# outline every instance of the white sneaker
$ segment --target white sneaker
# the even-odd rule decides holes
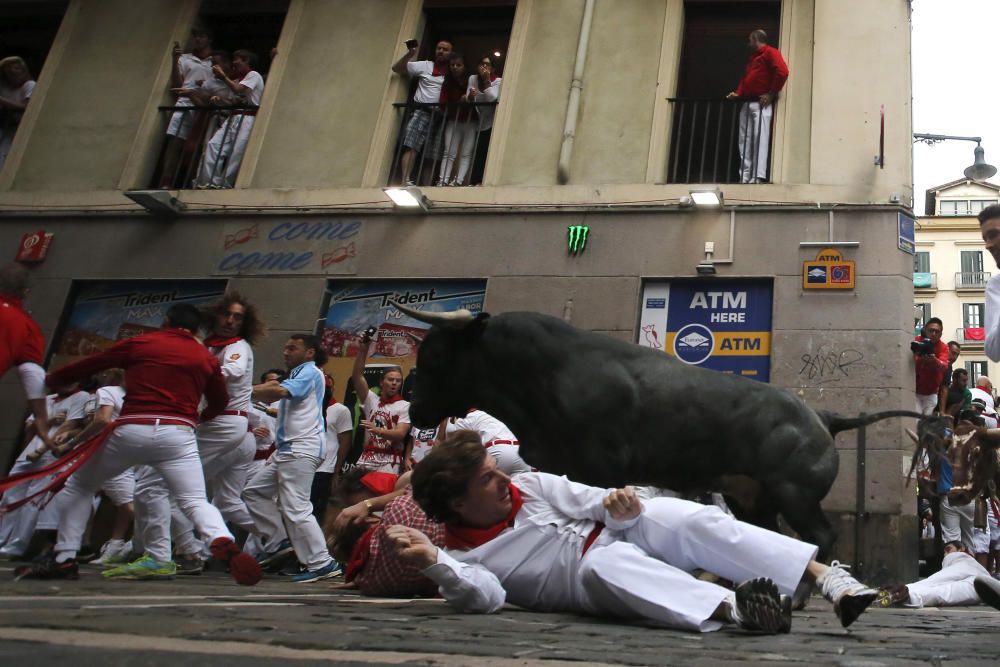
[[[118,565],[126,561],[131,552],[131,545],[120,539],[111,539],[102,546],[99,557],[95,562],[100,565],[105,566],[111,566]]]
[[[826,574],[816,582],[823,596],[833,604],[835,613],[845,628],[852,624],[878,596],[878,591],[868,587],[858,581],[847,572],[848,566],[836,561],[832,561]]]

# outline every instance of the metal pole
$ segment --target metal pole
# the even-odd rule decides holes
[[[864,539],[863,524],[867,518],[866,501],[866,426],[862,425],[858,430],[856,456],[856,509],[855,513],[853,570],[854,577],[862,577],[865,564],[863,559],[864,545]],[[865,413],[859,414],[859,420],[865,420]]]

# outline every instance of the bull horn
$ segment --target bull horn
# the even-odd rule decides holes
[[[919,444],[919,438],[915,432],[908,428],[906,428],[905,431],[910,438],[912,439],[915,444]]]
[[[443,312],[429,312],[413,309],[402,305],[392,300],[388,300],[390,304],[403,313],[416,320],[429,324],[433,326],[438,325],[445,328],[460,329],[471,323],[474,319],[473,313],[466,309],[460,309],[455,311]]]

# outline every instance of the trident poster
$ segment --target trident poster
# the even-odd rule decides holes
[[[369,328],[375,331],[367,365],[400,366],[405,378],[415,366],[420,343],[430,327],[403,314],[390,305],[391,300],[418,310],[433,312],[445,312],[464,308],[475,314],[482,312],[486,288],[486,280],[458,281],[429,280],[381,281],[335,281],[328,283],[328,299],[322,331],[322,344],[330,358],[324,370],[336,381],[336,395],[342,396],[347,386],[362,334]]]
[[[49,367],[54,369],[88,355],[104,350],[116,341],[158,329],[162,324],[167,310],[171,305],[181,302],[201,307],[215,301],[225,293],[226,280],[184,280],[176,281],[154,280],[122,280],[118,281],[84,282],[77,287],[64,316],[60,334],[52,348],[53,352]]]
[[[713,279],[704,281],[647,282],[643,291],[642,312],[638,344],[669,353],[682,362],[723,372],[734,373],[765,382],[769,381],[773,286],[770,281],[730,281]]]

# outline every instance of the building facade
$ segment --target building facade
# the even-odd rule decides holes
[[[102,330],[87,306],[115,297],[132,308],[126,318],[147,321],[171,298],[238,288],[262,306],[272,333],[256,354],[260,368],[274,364],[288,332],[310,331],[349,295],[383,293],[429,302],[456,284],[488,311],[533,310],[561,317],[575,325],[783,386],[815,407],[847,414],[913,407],[913,368],[908,346],[913,322],[911,211],[910,35],[908,3],[859,0],[714,1],[710,0],[535,0],[468,2],[406,0],[246,2],[247,28],[264,48],[272,27],[277,47],[233,188],[170,190],[183,209],[175,216],[155,217],[123,195],[155,184],[168,114],[172,44],[187,42],[191,27],[220,3],[192,0],[70,0],[0,176],[0,245],[11,257],[26,233],[52,233],[48,257],[33,270],[37,283],[27,303],[48,336],[53,362],[142,328],[124,321]],[[421,58],[446,34],[468,51],[486,46],[502,60],[502,83],[483,170],[473,187],[438,187],[418,181],[428,210],[411,215],[395,210],[381,189],[397,181],[398,139],[410,83],[390,71],[411,37],[421,39]],[[905,580],[916,573],[915,499],[901,472],[911,452],[899,419],[869,427],[860,460],[855,432],[838,436],[841,475],[824,503],[841,535],[834,556],[862,567],[867,574]],[[774,110],[766,183],[739,183],[734,130],[740,103],[721,102],[743,74],[747,33],[758,26],[768,30],[792,72]],[[9,408],[0,415],[0,452],[14,449],[23,412]],[[331,333],[332,373],[340,379],[352,347]],[[690,205],[692,189],[720,191],[723,206],[704,209]],[[5,406],[24,405],[10,374],[0,388]],[[225,29],[230,49],[240,48],[240,23],[229,16]],[[367,315],[391,317],[377,305]],[[386,359],[407,352],[387,347]],[[338,331],[352,329],[346,315]]]
[[[927,190],[925,211],[933,213],[916,220],[916,252],[914,258],[914,292],[916,331],[931,317],[939,317],[944,323],[944,340],[960,342],[962,353],[956,365],[970,371],[970,387],[981,374],[989,377],[992,364],[985,355],[985,287],[996,268],[985,249],[976,215],[987,206],[1000,203],[1000,187],[991,183],[961,179]]]

